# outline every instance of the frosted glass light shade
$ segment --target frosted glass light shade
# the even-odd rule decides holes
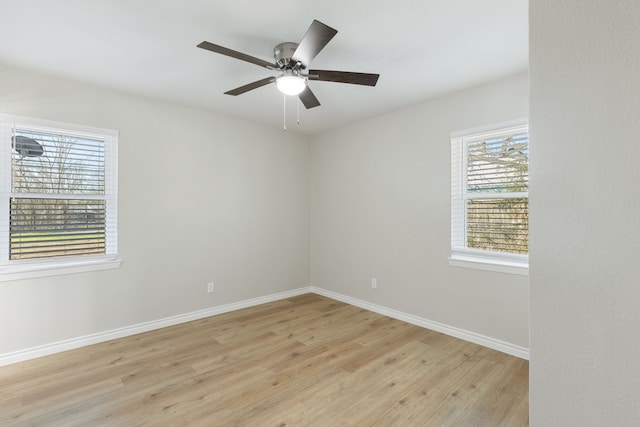
[[[297,95],[301,93],[305,89],[306,85],[305,79],[303,77],[292,75],[286,75],[277,78],[276,85],[278,89],[283,93],[287,95]]]

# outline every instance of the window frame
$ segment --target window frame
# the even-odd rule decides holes
[[[118,131],[113,130],[40,119],[4,114],[0,114],[0,282],[108,269],[119,268],[121,261],[118,257],[117,195],[118,191]],[[105,195],[100,198],[106,200],[106,247],[105,254],[95,255],[65,256],[16,260],[9,260],[9,223],[10,199],[19,193],[13,193],[12,182],[11,137],[14,129],[19,129],[104,140],[105,158]]]
[[[519,254],[470,248],[466,247],[466,219],[465,208],[467,200],[466,193],[466,175],[467,171],[466,146],[470,141],[526,131],[528,134],[528,118],[521,118],[514,120],[450,133],[451,134],[451,251],[448,260],[450,266],[470,268],[522,275],[528,275],[529,268],[528,254]],[[491,198],[514,198],[513,193],[506,196],[497,193]],[[517,193],[519,198],[529,199],[528,188],[526,192]]]

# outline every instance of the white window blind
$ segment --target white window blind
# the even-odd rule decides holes
[[[528,166],[529,148],[528,127],[525,123],[479,132],[456,133],[452,138],[452,257],[476,258],[486,262],[494,261],[510,263],[526,263],[528,251]]]
[[[82,259],[116,259],[117,248],[117,132],[8,116],[0,116],[1,183],[0,222],[0,265],[9,265],[30,262],[63,262]]]

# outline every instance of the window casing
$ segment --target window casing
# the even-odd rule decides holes
[[[451,227],[451,265],[485,269],[520,274],[528,274],[528,166],[529,148],[528,125],[525,119],[483,128],[453,133],[451,139],[452,184]]]
[[[0,281],[116,267],[120,264],[117,255],[117,131],[107,130],[14,116],[0,115]]]

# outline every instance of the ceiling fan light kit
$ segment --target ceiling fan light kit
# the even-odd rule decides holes
[[[305,34],[299,44],[288,42],[278,44],[274,49],[275,64],[270,62],[205,41],[196,46],[200,48],[255,64],[273,71],[279,71],[280,75],[276,77],[268,77],[225,92],[225,94],[236,96],[252,90],[275,82],[278,89],[286,95],[297,96],[307,110],[321,105],[311,90],[308,84],[309,81],[323,81],[372,86],[376,85],[379,75],[375,74],[308,69],[311,62],[317,55],[336,34],[336,30],[318,21],[314,20]]]
[[[284,95],[296,96],[305,90],[306,86],[306,78],[301,76],[296,73],[292,71],[285,71],[282,75],[276,78],[276,85],[277,89],[281,91]]]

